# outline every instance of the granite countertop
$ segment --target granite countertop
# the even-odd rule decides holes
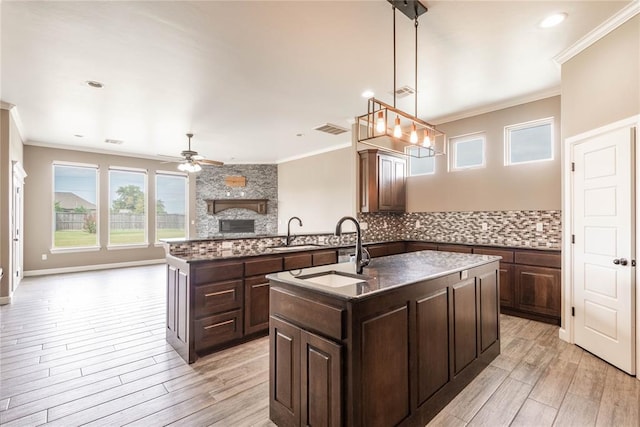
[[[363,275],[356,275],[355,263],[343,263],[270,274],[268,279],[312,290],[345,300],[365,298],[390,289],[399,287],[425,280],[429,280],[489,263],[501,260],[499,256],[482,255],[429,251],[419,251],[371,259],[370,265],[364,269]],[[308,280],[330,270],[363,279],[357,283],[336,287],[327,286]]]
[[[167,255],[179,259],[189,263],[204,261],[209,261],[267,255],[284,255],[297,252],[306,251],[324,250],[333,249],[333,250],[354,247],[354,245],[335,246],[329,245],[294,245],[288,250],[278,250],[273,247],[251,247],[236,249],[220,249],[215,251],[198,254],[172,255]]]

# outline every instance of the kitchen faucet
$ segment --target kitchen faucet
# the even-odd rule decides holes
[[[296,216],[292,217],[288,220],[287,230],[286,245],[287,246],[289,246],[296,236],[291,236],[290,227],[291,223],[294,219],[298,221],[300,227],[304,226],[303,225],[302,222],[300,218]]]
[[[344,221],[348,220],[352,221],[355,225],[356,229],[356,261],[355,259],[356,267],[356,272],[362,275],[364,267],[368,265],[370,261],[370,257],[367,250],[363,248],[362,241],[361,230],[359,222],[354,217],[348,216],[343,216],[338,222],[336,226],[335,235],[337,236],[341,236],[342,232],[341,228]]]

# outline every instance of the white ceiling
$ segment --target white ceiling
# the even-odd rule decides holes
[[[333,136],[312,129],[327,122],[349,128],[355,116],[366,113],[366,101],[360,94],[369,88],[383,101],[392,103],[393,76],[392,9],[388,1],[140,1],[136,2],[86,1],[1,1],[1,100],[16,105],[26,143],[145,155],[176,155],[187,146],[185,132],[194,131],[193,148],[208,158],[231,163],[272,163],[350,143],[351,133]],[[423,1],[430,10],[419,18],[418,117],[430,121],[476,109],[559,92],[560,68],[552,59],[630,2],[626,1]],[[413,22],[397,13],[397,86],[414,85]],[[546,15],[560,11],[568,13],[568,19],[558,27],[544,30],[536,26]],[[398,107],[413,113],[413,97],[398,100]],[[88,80],[104,82],[104,89],[92,89],[84,83]],[[106,138],[125,140],[121,146],[107,145]]]

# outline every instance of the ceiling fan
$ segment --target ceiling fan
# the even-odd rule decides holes
[[[220,166],[224,164],[223,162],[213,160],[209,160],[198,154],[198,152],[191,150],[191,138],[195,135],[192,133],[187,133],[186,135],[188,138],[188,149],[181,152],[182,159],[177,161],[179,162],[178,169],[184,172],[198,172],[202,169],[200,165],[205,165]]]

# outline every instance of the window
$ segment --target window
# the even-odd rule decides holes
[[[158,173],[156,176],[156,241],[168,238],[183,238],[187,237],[187,177],[183,175],[179,175],[167,173]]]
[[[550,160],[553,160],[553,118],[539,120],[505,127],[505,164],[509,165]]]
[[[53,202],[53,249],[68,248],[79,248],[98,247],[99,240],[98,225],[98,167],[94,165],[53,164],[53,189],[54,193]]]
[[[147,178],[146,171],[118,169],[110,169],[109,174],[109,245],[132,245],[145,244],[147,240]]]
[[[409,161],[409,176],[413,176],[433,174],[435,173],[435,157],[413,157],[409,155],[408,157]],[[407,147],[407,154],[417,153],[418,149],[417,147]]]
[[[474,134],[451,138],[449,141],[451,148],[451,159],[450,170],[458,170],[472,168],[485,167],[484,151],[485,139],[485,134]]]

